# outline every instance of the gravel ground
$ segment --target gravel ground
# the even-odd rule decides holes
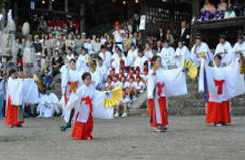
[[[25,119],[26,122],[23,128],[9,128],[4,126],[2,121],[0,125],[0,160],[88,160],[118,160],[116,159],[128,160],[147,159],[156,160],[160,159],[165,160],[244,160],[245,154],[245,117],[233,117],[233,124],[229,126],[219,128],[204,124],[205,116],[184,117],[170,116],[170,126],[168,132],[162,133],[155,133],[150,130],[147,117],[134,116],[123,119],[121,118],[109,121],[105,120],[95,120],[94,133],[93,131],[94,140],[84,141],[73,140],[70,136],[71,130],[64,133],[59,132],[59,127],[63,122],[62,118],[44,119]]]

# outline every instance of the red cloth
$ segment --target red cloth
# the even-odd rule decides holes
[[[86,123],[80,122],[77,121],[77,119],[79,112],[76,117],[73,130],[72,135],[73,138],[78,138],[76,139],[83,140],[92,139],[93,121],[91,112]]]
[[[76,91],[78,86],[78,82],[68,82],[68,84],[70,87],[69,93],[70,92],[71,93]],[[69,96],[68,98],[65,92],[64,96],[64,100],[65,104],[67,104],[69,100]]]
[[[164,84],[164,83],[157,83],[158,91],[158,95],[160,98],[163,90]]]
[[[151,127],[165,126],[168,125],[168,114],[167,109],[166,98],[164,97],[160,97],[158,101],[160,110],[161,119],[161,123],[157,123],[156,117],[156,113],[155,108],[154,99],[148,99],[148,115],[150,118]]]
[[[221,95],[223,92],[223,85],[225,82],[225,80],[214,80],[215,86],[219,87],[218,88],[218,93],[216,94]]]
[[[70,93],[73,92],[75,92],[78,86],[78,82],[68,82],[68,84],[70,87]]]
[[[19,126],[23,124],[24,123],[23,118],[23,112],[21,107],[19,106],[17,106],[11,105],[11,101],[10,96],[8,96],[7,109],[5,124],[7,126]]]
[[[72,133],[72,137],[76,138],[81,140],[92,139],[92,133],[91,135],[93,128],[93,124],[92,113],[91,115],[93,108],[92,103],[92,99],[91,99],[88,97],[81,99],[82,102],[85,102],[86,105],[89,105],[90,109],[90,111],[88,119],[86,123],[80,122],[77,121],[77,118],[79,114],[78,112],[75,119],[74,128]]]
[[[210,102],[210,100],[207,104],[207,105],[206,122],[209,123],[227,123],[231,122],[230,109],[229,105],[229,101],[225,101],[220,103],[214,102]]]
[[[85,97],[87,98],[83,98],[81,101],[81,102],[85,102],[86,105],[89,105],[90,109],[90,112],[94,111],[93,110],[93,109],[92,105],[93,107],[92,103],[92,99],[89,97]]]

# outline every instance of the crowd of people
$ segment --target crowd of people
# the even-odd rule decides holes
[[[170,29],[160,28],[154,35],[147,35],[143,32],[136,32],[128,27],[120,27],[119,23],[115,22],[115,29],[112,35],[106,33],[102,35],[88,35],[84,33],[75,33],[72,22],[65,32],[57,26],[50,32],[39,35],[28,35],[16,38],[13,43],[12,54],[7,64],[3,60],[1,65],[4,69],[1,74],[0,83],[0,119],[5,117],[5,125],[13,127],[21,127],[23,122],[23,111],[26,116],[30,115],[47,118],[60,115],[64,117],[66,124],[60,128],[62,132],[71,127],[72,120],[75,119],[74,128],[72,136],[79,139],[92,139],[93,117],[97,117],[106,119],[128,116],[128,108],[145,90],[148,97],[148,109],[152,127],[154,127],[156,132],[162,132],[167,130],[168,121],[167,102],[167,97],[188,94],[185,73],[189,70],[183,66],[183,60],[187,60],[191,64],[200,69],[199,80],[199,90],[209,94],[207,103],[208,107],[206,123],[213,123],[217,126],[222,126],[230,123],[229,100],[234,97],[245,93],[244,77],[240,67],[245,65],[245,47],[244,34],[239,32],[237,36],[237,42],[233,45],[226,40],[226,35],[221,33],[213,54],[208,44],[203,41],[201,36],[196,35],[194,45],[190,48],[190,30],[186,21],[182,21],[178,35],[173,35]],[[116,105],[107,107],[103,106],[105,100],[119,87],[122,88],[122,99]],[[52,92],[56,77],[61,80],[60,87],[61,97]]]
[[[205,0],[205,2],[202,8],[201,9],[201,13],[199,18],[198,21],[203,21],[216,20],[232,18],[240,16],[244,16],[244,6],[241,5],[243,4],[238,4],[240,3],[236,0],[232,3],[230,0],[228,0],[228,2],[225,0],[220,0],[220,1],[217,6],[216,6],[209,1],[211,0]]]

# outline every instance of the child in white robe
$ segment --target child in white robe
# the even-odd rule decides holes
[[[231,122],[230,108],[230,104],[229,100],[234,97],[245,93],[245,89],[244,74],[240,74],[240,64],[236,61],[226,67],[222,67],[221,62],[222,64],[222,57],[220,54],[216,54],[214,58],[214,67],[208,66],[208,63],[203,60],[201,64],[199,82],[199,91],[205,92],[209,92],[208,97],[206,109],[206,123],[211,123],[218,127],[223,126]]]
[[[76,92],[77,88],[81,86],[83,82],[82,83],[81,78],[82,72],[77,71],[76,68],[76,61],[73,59],[71,59],[69,63],[69,67],[67,66],[62,72],[61,79],[62,97],[64,100],[63,107],[63,111],[64,119],[66,123],[67,124],[61,127],[61,131],[65,131],[66,129],[71,127],[71,123],[74,113],[74,109],[70,108],[67,108],[66,106],[70,98]]]
[[[167,102],[167,98],[166,97],[182,95],[183,94],[187,94],[187,89],[185,75],[181,68],[169,70],[165,70],[160,66],[162,66],[161,57],[157,56],[153,56],[153,62],[154,68],[150,71],[149,76],[147,87],[148,103],[148,115],[150,119],[151,127],[154,127],[155,132],[163,132],[167,130],[168,120]]]
[[[98,91],[92,86],[91,85],[91,77],[90,73],[84,73],[82,77],[84,84],[77,90],[76,95],[69,103],[68,107],[75,105],[75,120],[72,135],[70,135],[74,138],[81,140],[88,140],[94,138],[92,137],[93,125],[93,116],[99,118],[109,119],[113,118],[113,112],[114,108],[104,108],[103,106],[104,102],[103,102],[106,97],[103,93]],[[101,115],[103,115],[104,114],[103,118]],[[98,116],[100,113],[100,117]],[[96,115],[97,112],[97,117]]]
[[[85,72],[89,72],[89,65],[87,59],[88,61],[89,55],[87,53],[86,49],[83,48],[80,55],[79,56],[76,62],[76,66],[78,71],[80,71],[84,73]]]

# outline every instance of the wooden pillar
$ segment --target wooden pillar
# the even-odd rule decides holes
[[[14,10],[13,8],[14,16],[13,18],[17,27],[18,23],[17,25],[18,22],[18,17],[19,19],[18,14],[18,5],[17,1],[14,1]]]
[[[64,0],[64,12],[68,12],[68,0]]]
[[[172,2],[168,2],[170,3],[169,18],[170,24],[170,28],[173,29],[175,28],[175,6],[174,8],[175,4],[175,0],[170,1]]]
[[[86,15],[85,10],[85,5],[86,4],[82,3],[80,5],[80,16],[83,17],[80,21],[80,31],[81,33],[84,32],[85,26],[85,13]]]
[[[192,13],[193,17],[199,18],[198,17],[198,16],[200,13],[201,6],[200,5],[200,0],[193,0],[192,5]]]
[[[53,1],[49,0],[48,5],[48,10],[51,11],[53,10],[52,6],[52,2]]]

